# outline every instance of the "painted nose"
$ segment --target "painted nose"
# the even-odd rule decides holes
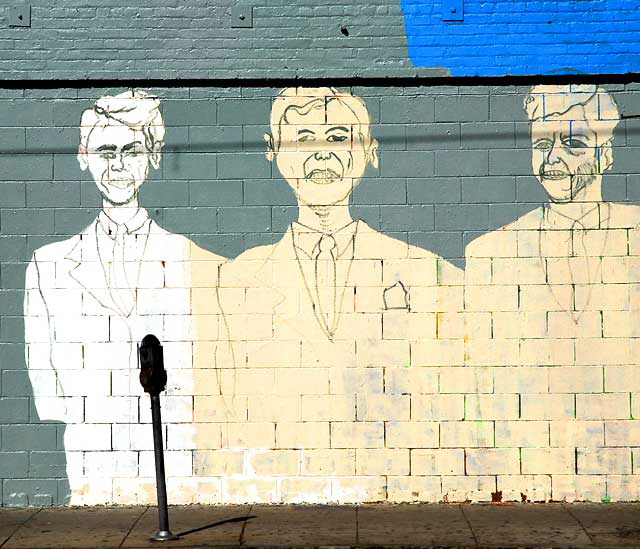
[[[112,165],[111,167],[112,171],[118,172],[123,171],[125,167],[124,164],[124,155],[122,154],[116,154],[116,158],[113,160]]]
[[[546,157],[546,163],[551,164],[556,164],[561,160],[560,155],[560,147],[555,140],[553,146],[549,150]]]
[[[331,152],[329,151],[325,151],[321,150],[314,153],[316,154],[314,155],[317,160],[328,160],[331,156]]]

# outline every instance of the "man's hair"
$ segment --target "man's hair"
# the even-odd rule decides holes
[[[281,125],[290,123],[288,117],[292,111],[302,116],[307,115],[312,109],[319,108],[325,109],[331,101],[338,101],[353,113],[358,123],[358,132],[363,143],[371,142],[370,123],[370,117],[366,105],[362,99],[347,92],[343,92],[331,87],[311,88],[291,87],[281,90],[273,102],[270,119],[271,130],[273,134],[275,152],[279,151],[281,140]]]
[[[106,126],[114,122],[125,125],[135,130],[139,130],[144,134],[146,150],[159,152],[164,144],[165,129],[160,110],[160,101],[158,97],[141,90],[131,90],[115,96],[104,96],[98,99],[93,106],[83,112],[80,125],[80,144],[86,148],[92,131],[99,125]]]
[[[609,143],[613,138],[614,131],[620,120],[618,108],[612,96],[604,89],[596,85],[538,85],[532,87],[524,102],[525,111],[530,121],[538,121],[566,114],[570,111],[575,111],[575,120],[585,120],[590,128],[598,134],[598,146]]]

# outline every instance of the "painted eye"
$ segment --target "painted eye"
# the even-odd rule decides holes
[[[544,151],[549,150],[551,150],[553,146],[553,142],[549,140],[540,140],[535,143],[534,146],[535,149]]]
[[[332,134],[327,137],[327,141],[332,142],[343,142],[347,140],[347,136],[342,135]]]
[[[116,158],[116,157],[115,153],[111,152],[108,152],[100,154],[100,157],[105,160],[112,160]]]
[[[314,137],[308,134],[304,134],[306,135],[299,136],[298,139],[299,142],[306,142],[314,140]]]
[[[586,148],[589,146],[588,145],[579,139],[575,138],[568,138],[563,140],[563,144],[567,147],[572,148]]]

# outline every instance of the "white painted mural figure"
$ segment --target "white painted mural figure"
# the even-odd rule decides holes
[[[26,278],[25,317],[26,358],[39,418],[67,423],[64,440],[72,504],[153,502],[153,462],[148,400],[138,381],[137,344],[148,332],[157,335],[163,343],[169,378],[163,418],[167,422],[170,475],[191,477],[191,451],[193,447],[193,385],[191,303],[192,272],[203,265],[215,271],[221,258],[200,249],[184,236],[169,233],[157,225],[138,201],[138,193],[152,169],[159,169],[165,133],[159,98],[142,91],[129,91],[119,95],[102,97],[82,114],[78,158],[81,170],[89,170],[102,197],[103,207],[96,219],[77,236],[36,249],[28,266]]]
[[[393,417],[409,420],[408,397],[397,399],[412,378],[414,393],[422,391],[435,374],[428,366],[462,363],[462,340],[454,334],[436,336],[436,313],[456,315],[462,305],[461,272],[435,254],[380,233],[361,220],[351,217],[349,198],[369,167],[378,169],[378,143],[371,134],[369,113],[363,99],[332,88],[286,88],[274,100],[271,113],[271,132],[265,135],[268,156],[296,195],[299,215],[277,243],[249,250],[221,268],[219,294],[231,347],[217,353],[217,391],[228,398],[218,417],[237,422],[248,417],[249,425],[229,424],[223,439],[225,445],[251,449],[249,460],[266,460],[279,465],[291,457],[278,448],[331,448],[328,433],[330,420],[341,422],[333,434],[372,426],[355,422],[355,399],[362,416],[369,405],[369,420],[384,419],[380,406],[394,410]],[[353,479],[346,477],[331,480],[326,475],[317,482],[325,483],[320,500],[347,500],[353,489],[369,495],[383,489],[383,477]],[[253,422],[273,422],[238,441],[239,433],[251,428]],[[278,497],[267,488],[259,497],[274,502]],[[369,436],[382,444],[383,433],[375,427]],[[252,467],[253,475],[267,474],[269,470]],[[384,368],[388,370],[386,390],[382,381]],[[259,486],[276,482],[271,476]],[[302,420],[314,422],[315,430]],[[282,439],[274,439],[275,428]],[[343,466],[349,470],[349,456]]]
[[[530,122],[533,173],[548,194],[549,202],[496,231],[479,237],[466,248],[466,304],[469,311],[491,311],[492,337],[501,343],[487,346],[481,341],[469,342],[469,362],[523,365],[582,365],[581,376],[602,376],[602,366],[635,364],[632,338],[638,335],[637,256],[640,246],[637,228],[640,221],[640,206],[605,202],[602,195],[603,177],[613,164],[612,140],[620,117],[615,101],[607,91],[595,85],[539,85],[531,89],[523,104]],[[580,392],[578,383],[567,387],[567,392]]]

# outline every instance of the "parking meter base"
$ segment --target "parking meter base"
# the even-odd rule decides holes
[[[162,530],[160,531],[159,531],[149,539],[153,540],[151,541],[169,541],[179,539],[179,536],[173,534],[171,531],[167,530]]]

